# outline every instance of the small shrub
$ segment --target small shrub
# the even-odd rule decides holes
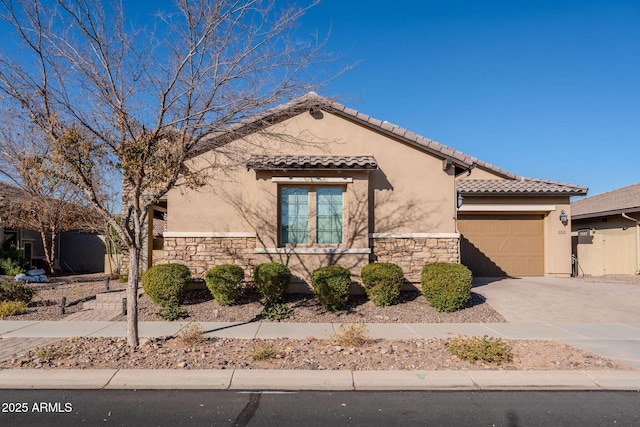
[[[26,270],[22,267],[21,262],[15,259],[9,258],[0,259],[0,271],[4,274],[10,276],[15,276],[19,274],[25,273]]]
[[[119,283],[127,283],[128,281],[128,273],[126,274],[121,274],[118,278]]]
[[[70,350],[64,347],[58,348],[54,346],[47,346],[36,350],[36,356],[40,359],[45,362],[50,362],[53,360],[66,357],[70,355]]]
[[[242,294],[242,282],[244,278],[244,270],[240,267],[236,265],[225,264],[216,266],[208,270],[205,275],[205,281],[207,286],[217,303],[221,305],[231,305],[236,303]]]
[[[287,266],[279,263],[264,263],[255,267],[254,272],[254,281],[255,285],[264,298],[265,305],[282,301],[286,292],[291,279],[291,273]]]
[[[399,295],[404,282],[404,275],[402,270],[397,264],[391,263],[374,263],[364,266],[361,272],[361,277],[365,291],[369,299],[374,305],[379,307],[391,305],[395,303]]]
[[[472,273],[468,268],[461,264],[449,263],[434,263],[423,266],[421,277],[422,292],[431,306],[442,312],[452,312],[464,308],[468,301],[471,293],[472,283]]]
[[[184,300],[187,289],[191,281],[191,274],[189,268],[184,265],[178,264],[160,264],[150,268],[142,275],[142,285],[145,292],[154,303],[163,306],[168,306],[172,305],[179,306]]]
[[[370,340],[368,331],[364,323],[358,325],[354,324],[347,325],[341,324],[339,328],[339,332],[336,333],[331,337],[336,344],[347,347],[360,347],[366,345]]]
[[[0,318],[17,315],[24,314],[27,310],[27,303],[20,301],[2,301],[0,304]]]
[[[0,301],[19,301],[23,302],[27,304],[31,301],[36,291],[31,287],[23,283],[14,281],[2,281],[0,284]]]
[[[177,304],[168,304],[170,305],[165,305],[160,308],[155,314],[159,317],[167,321],[174,321],[179,319],[188,317],[188,313],[184,308]]]
[[[251,358],[255,361],[259,361],[273,359],[277,357],[278,353],[272,345],[268,344],[258,344],[251,350],[250,354]]]
[[[262,312],[262,316],[267,319],[271,320],[278,321],[286,319],[290,317],[294,314],[294,310],[284,303],[277,302],[275,303],[271,303],[265,306]]]
[[[318,298],[321,305],[327,310],[333,312],[344,310],[347,304],[351,286],[351,275],[348,269],[336,265],[317,268],[312,274],[311,280],[312,286]]]
[[[182,330],[178,335],[178,339],[183,346],[188,347],[192,347],[202,343],[208,339],[204,335],[204,330],[199,324],[191,323]]]
[[[450,353],[464,360],[474,363],[478,361],[500,365],[506,363],[513,361],[513,355],[511,347],[504,341],[499,338],[489,337],[485,335],[484,337],[456,337],[448,344],[447,349]]]

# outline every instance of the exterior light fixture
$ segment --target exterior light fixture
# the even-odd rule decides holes
[[[457,208],[459,209],[463,204],[463,202],[464,198],[460,192],[458,192],[457,195]]]
[[[565,211],[563,209],[560,214],[559,218],[562,224],[566,226],[568,223],[568,217]]]

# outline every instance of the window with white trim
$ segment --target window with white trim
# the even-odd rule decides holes
[[[344,225],[343,216],[343,197],[344,189],[340,186],[281,186],[280,191],[280,207],[279,240],[282,245],[307,245],[311,242],[324,245],[340,245],[343,241],[343,229]]]

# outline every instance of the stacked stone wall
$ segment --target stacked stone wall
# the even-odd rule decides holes
[[[256,246],[256,237],[164,237],[164,258],[165,262],[184,264],[189,267],[194,278],[203,279],[207,270],[215,265],[226,264],[240,265],[245,272],[245,278],[251,278],[255,264],[255,257],[254,250]]]
[[[407,238],[401,238],[385,237],[385,238],[372,238],[372,250],[377,262],[391,262],[399,265],[403,270],[406,280],[412,283],[419,283],[422,269],[425,264],[437,262],[446,262],[457,263],[460,261],[459,242],[459,238],[419,238],[415,237]]]

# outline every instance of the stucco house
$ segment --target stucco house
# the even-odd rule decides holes
[[[612,274],[640,274],[640,183],[571,202],[573,252],[576,257],[577,261],[575,274],[598,276]]]
[[[256,264],[271,261],[282,262],[290,267],[295,277],[292,290],[306,290],[311,271],[322,265],[337,264],[349,268],[356,278],[363,266],[371,262],[395,262],[402,267],[409,282],[418,283],[423,265],[436,261],[459,262],[468,265],[476,276],[525,275],[569,276],[571,272],[571,234],[568,220],[560,221],[570,215],[570,196],[586,195],[585,187],[522,177],[421,136],[394,124],[379,120],[311,92],[243,123],[233,130],[242,136],[231,140],[225,134],[213,135],[192,160],[191,167],[227,166],[214,172],[210,185],[194,190],[172,190],[152,214],[155,219],[165,216],[162,235],[150,232],[146,265],[161,262],[178,262],[188,265],[196,278],[215,264],[230,263],[241,265],[249,275]],[[206,149],[212,145],[225,148],[214,151]]]

